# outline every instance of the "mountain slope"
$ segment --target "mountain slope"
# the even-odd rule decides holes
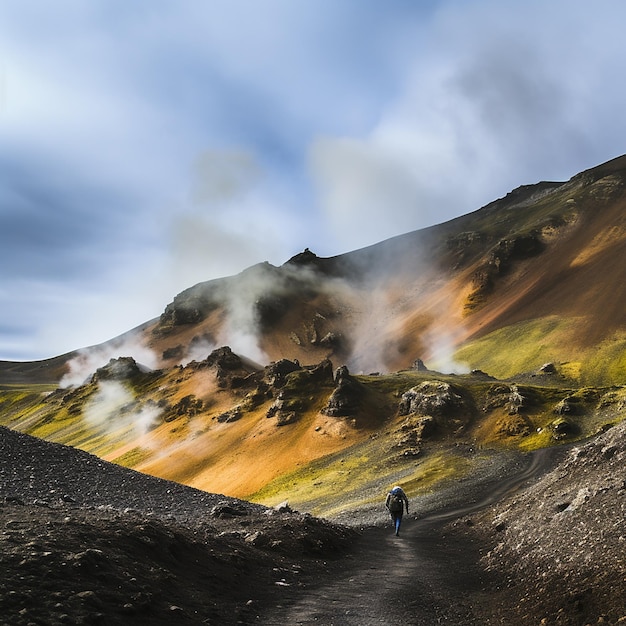
[[[56,380],[46,362],[2,365],[8,376],[0,393],[1,421],[12,428],[81,448],[119,464],[204,489],[274,503],[286,497],[325,515],[342,507],[342,498],[328,486],[342,482],[346,493],[356,476],[374,500],[385,482],[401,478],[418,491],[473,469],[461,446],[499,446],[529,449],[589,436],[623,418],[626,371],[626,323],[624,310],[625,156],[561,182],[522,186],[499,200],[461,218],[332,258],[320,258],[307,249],[278,268],[264,262],[232,277],[200,283],[177,295],[160,317],[106,344],[51,360]],[[128,356],[133,343],[158,366],[152,371]],[[56,388],[63,362],[71,376]],[[343,507],[361,505],[357,498]]]
[[[523,187],[477,211],[444,224],[391,239],[371,247],[328,259],[319,258],[307,250],[278,268],[263,263],[229,279],[201,283],[178,295],[142,340],[169,364],[185,354],[191,341],[227,344],[243,354],[246,347],[266,361],[287,357],[311,363],[327,357],[356,371],[396,371],[421,358],[436,367],[451,365],[458,349],[467,368],[496,367],[495,376],[511,375],[506,353],[487,363],[470,346],[497,331],[515,328],[515,342],[522,347],[534,341],[533,326],[551,319],[550,347],[525,366],[529,371],[547,360],[577,363],[567,372],[578,379],[619,383],[626,368],[623,358],[619,372],[597,371],[584,365],[608,341],[624,342],[626,281],[626,266],[622,261],[626,247],[626,199],[625,194],[626,156],[577,175],[566,183],[544,183]]]
[[[278,268],[263,262],[235,276],[200,283],[178,294],[158,318],[104,345],[82,351],[82,355],[102,353],[101,366],[112,356],[127,356],[130,342],[152,352],[151,363],[164,367],[203,358],[217,347],[229,345],[235,352],[263,364],[285,358],[312,364],[328,358],[357,372],[389,372],[408,367],[418,358],[443,371],[481,369],[501,378],[534,369],[547,361],[569,364],[562,372],[578,382],[600,384],[623,381],[626,371],[625,344],[626,246],[625,156],[574,176],[569,182],[528,184],[476,211],[443,224],[390,239],[369,247],[330,258],[320,258],[307,249]],[[80,360],[75,352],[33,364],[0,363],[2,382],[56,382]],[[504,341],[514,343],[522,361],[496,348]],[[536,347],[538,334],[544,337],[540,351]],[[96,369],[89,358],[92,369],[84,371],[84,379]],[[614,368],[601,365],[610,358]]]

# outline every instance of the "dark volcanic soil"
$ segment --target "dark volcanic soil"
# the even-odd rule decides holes
[[[121,468],[81,451],[43,441],[0,427],[0,624],[255,624],[259,610],[293,589],[306,588],[312,579],[326,576],[334,561],[351,546],[357,532],[307,515],[279,511],[204,492]]]
[[[393,535],[382,511],[362,511],[345,517],[357,530],[286,510],[281,512],[139,474],[102,461],[86,453],[0,428],[0,624],[215,624],[432,625],[626,623],[626,571],[624,555],[625,423],[581,447],[526,456],[494,456],[482,471],[446,490],[414,501],[398,538]]]

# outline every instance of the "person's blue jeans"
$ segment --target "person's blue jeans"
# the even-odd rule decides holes
[[[400,534],[399,533],[403,515],[403,512],[396,512],[392,513],[392,518],[396,535]]]

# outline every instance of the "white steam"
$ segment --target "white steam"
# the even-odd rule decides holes
[[[132,357],[139,364],[152,368],[158,367],[158,359],[154,352],[140,343],[138,336],[133,335],[95,347],[82,349],[68,364],[68,373],[64,375],[59,384],[63,388],[83,385],[97,369],[104,366],[112,359],[123,357]]]
[[[150,429],[156,424],[160,423],[163,411],[155,404],[153,404],[148,406],[144,405],[136,412],[129,416],[129,419],[133,425],[136,433],[141,436],[147,434]]]
[[[426,365],[430,369],[445,373],[463,374],[468,373],[470,369],[467,364],[456,361],[454,357],[455,347],[459,343],[454,338],[461,334],[461,326],[454,328],[444,328],[440,326],[428,332],[425,337],[426,343],[429,347],[430,360]]]
[[[158,423],[162,410],[155,404],[139,406],[133,393],[122,383],[118,381],[100,381],[96,392],[85,406],[82,413],[90,427],[111,434],[122,432],[131,429],[135,436],[141,436],[146,434],[154,424]]]
[[[179,360],[179,364],[185,366],[191,362],[196,361],[198,362],[206,359],[209,354],[218,347],[216,343],[208,339],[202,339],[198,341],[192,341],[187,350],[184,357]]]
[[[219,338],[220,345],[229,345],[234,352],[245,356],[260,364],[267,364],[270,359],[261,346],[262,331],[260,327],[263,313],[259,307],[263,307],[266,302],[272,302],[283,297],[287,288],[282,279],[290,279],[290,268],[284,267],[280,269],[280,273],[272,266],[268,264],[261,264],[250,268],[238,275],[228,289],[223,292],[227,314],[226,321]],[[301,280],[309,280],[308,272],[304,269],[298,269],[298,275]]]
[[[453,295],[446,292],[447,279],[441,276],[418,254],[416,264],[401,268],[402,260],[406,260],[403,242],[398,242],[373,256],[365,255],[367,278],[360,282],[336,280],[325,283],[324,291],[334,299],[343,303],[348,318],[342,322],[341,332],[348,336],[351,352],[347,359],[350,369],[362,373],[391,371],[403,367],[410,368],[416,359],[423,359],[427,368],[446,373],[465,373],[469,367],[453,359],[456,347],[464,336],[463,321],[454,308]],[[407,325],[416,316],[423,316],[424,320],[422,326]],[[397,272],[391,276],[384,268],[395,267]],[[407,352],[411,344],[416,353]]]
[[[122,383],[115,381],[101,381],[98,386],[98,390],[86,405],[83,410],[83,414],[89,425],[94,428],[110,430],[114,426],[120,426],[116,423],[116,418],[121,412],[122,408],[134,402],[134,396]]]

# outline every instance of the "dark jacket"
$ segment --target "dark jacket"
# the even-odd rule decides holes
[[[405,509],[408,514],[409,504],[408,499],[404,491],[399,487],[394,487],[387,495],[385,506],[389,510],[391,498],[393,493],[399,496],[401,500],[403,508],[400,512],[401,515]]]

